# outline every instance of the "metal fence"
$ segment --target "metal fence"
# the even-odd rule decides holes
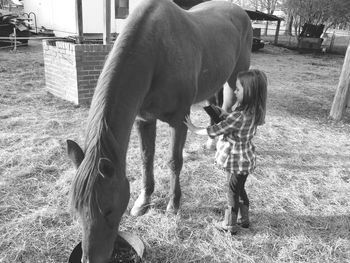
[[[348,31],[332,29],[328,29],[321,37],[323,38],[321,48],[328,53],[345,54],[348,46],[350,42],[350,32]],[[298,45],[298,39],[297,35],[293,31],[292,35],[286,34],[285,26],[281,25],[278,36],[278,45],[284,46],[293,49],[297,49]],[[262,23],[253,23],[253,28],[258,29],[260,28],[260,38],[266,42],[273,44],[275,39],[276,27],[277,23],[273,22],[269,22],[267,34],[265,34],[265,29],[266,25],[263,21]]]

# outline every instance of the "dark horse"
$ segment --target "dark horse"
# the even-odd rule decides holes
[[[147,211],[154,188],[153,160],[155,151],[156,121],[158,119],[169,124],[172,132],[170,147],[170,187],[167,211],[175,213],[179,210],[181,193],[179,177],[183,162],[182,152],[186,138],[187,128],[183,123],[185,115],[189,114],[191,105],[207,99],[220,90],[224,84],[224,108],[229,109],[233,103],[236,78],[237,72],[249,69],[252,40],[252,29],[250,19],[244,10],[232,3],[221,1],[213,1],[202,3],[187,11],[180,8],[170,0],[143,0],[127,19],[125,27],[118,37],[101,73],[92,101],[90,110],[84,151],[74,142],[68,140],[68,153],[78,170],[72,186],[72,206],[81,218],[82,234],[83,262],[96,263],[106,262],[110,258],[122,215],[126,210],[130,195],[129,183],[126,176],[126,156],[130,135],[134,121],[141,139],[142,181],[142,190],[131,211],[131,215],[142,215]]]

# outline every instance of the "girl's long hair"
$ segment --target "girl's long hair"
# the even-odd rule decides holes
[[[267,91],[267,77],[265,73],[261,71],[256,69],[240,72],[237,77],[243,87],[243,100],[240,106],[242,110],[250,113],[255,115],[255,125],[263,125],[265,122],[266,109]]]

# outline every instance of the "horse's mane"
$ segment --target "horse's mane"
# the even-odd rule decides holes
[[[73,181],[71,193],[71,207],[76,211],[80,211],[85,205],[87,208],[87,213],[93,216],[92,211],[95,211],[96,203],[95,184],[96,180],[99,175],[98,168],[99,161],[101,157],[110,159],[112,162],[115,158],[113,154],[111,145],[112,135],[107,124],[108,108],[108,99],[110,96],[111,89],[108,89],[109,72],[108,67],[105,67],[98,81],[91,105],[89,114],[85,144],[85,156],[77,171],[76,175]]]

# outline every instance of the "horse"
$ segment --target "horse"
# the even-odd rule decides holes
[[[188,10],[182,9],[170,0],[142,0],[128,17],[124,28],[117,38],[107,58],[98,80],[89,110],[84,150],[75,141],[67,140],[67,153],[77,170],[71,187],[71,206],[80,219],[82,230],[82,262],[87,263],[103,263],[108,261],[112,254],[122,215],[126,211],[130,197],[129,183],[126,174],[126,155],[132,128],[134,124],[140,137],[142,168],[142,189],[130,212],[134,216],[144,215],[149,207],[155,183],[153,168],[157,120],[168,123],[171,131],[170,156],[168,164],[170,169],[170,185],[167,212],[176,214],[180,207],[181,191],[179,178],[183,163],[183,152],[187,131],[183,118],[190,113],[191,105],[210,98],[224,86],[224,95],[223,108],[227,110],[233,105],[235,84],[237,72],[249,69],[252,43],[252,29],[251,22],[246,12],[238,6],[225,1],[211,1],[202,3]]]

